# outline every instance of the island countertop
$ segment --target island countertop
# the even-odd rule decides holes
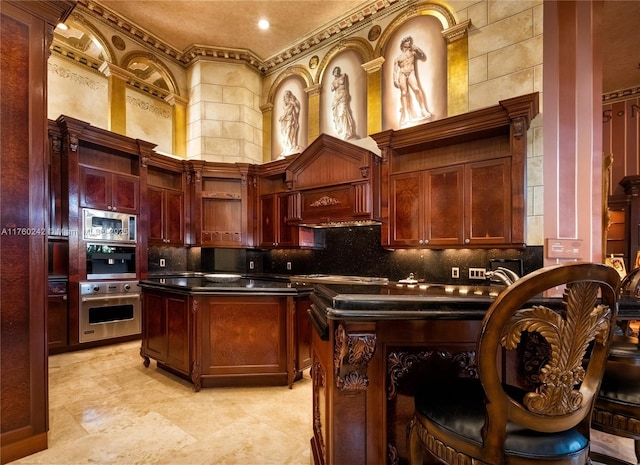
[[[245,276],[231,282],[214,282],[199,274],[186,274],[184,275],[173,275],[149,277],[139,281],[139,286],[144,287],[169,290],[175,292],[191,294],[247,294],[258,295],[262,294],[273,295],[295,295],[312,292],[312,286],[300,287],[293,287],[289,281],[285,280],[260,278]]]

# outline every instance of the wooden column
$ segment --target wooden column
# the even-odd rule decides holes
[[[602,62],[599,40],[600,32],[599,18],[603,2],[559,1],[544,0],[544,68],[543,72],[544,86],[543,101],[544,117],[543,175],[544,179],[544,229],[545,243],[550,239],[582,240],[580,259],[599,262],[603,260],[602,238],[603,210],[602,179],[603,163],[602,140]],[[544,265],[562,262],[562,258],[549,258],[549,247],[545,244]]]

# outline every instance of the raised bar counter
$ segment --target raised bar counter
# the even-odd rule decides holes
[[[474,376],[476,368],[475,347],[482,320],[487,310],[504,286],[456,286],[427,284],[403,285],[391,283],[384,286],[321,284],[315,286],[309,313],[315,330],[312,337],[313,417],[312,457],[315,465],[356,463],[363,464],[407,464],[406,428],[414,409],[413,396],[417,384],[426,380],[436,383],[439,377],[454,376]],[[640,319],[640,300],[623,296],[619,302],[619,320]],[[562,298],[541,296],[529,302],[555,309],[561,309]],[[506,369],[506,378],[516,377],[515,370]]]

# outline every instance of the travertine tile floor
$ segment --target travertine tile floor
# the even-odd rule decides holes
[[[311,381],[308,373],[289,390],[286,386],[243,388],[212,388],[194,392],[190,383],[156,368],[155,361],[146,369],[139,354],[140,341],[134,341],[121,344],[51,356],[49,360],[49,394],[50,416],[49,449],[13,462],[14,465],[53,465],[106,464],[129,465],[137,464],[204,465],[222,464],[265,465],[269,464],[306,465],[310,463],[310,439],[312,434],[311,395]],[[635,463],[632,441],[594,432],[594,448],[611,450],[618,456]]]

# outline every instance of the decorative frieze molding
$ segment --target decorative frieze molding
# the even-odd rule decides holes
[[[106,91],[106,85],[99,82],[91,79],[85,76],[83,76],[55,63],[48,61],[48,70],[54,74],[62,78],[71,80],[74,84],[83,86],[87,87],[92,90]]]
[[[136,98],[132,96],[128,95],[126,98],[127,103],[131,105],[135,106],[143,110],[151,113],[164,119],[171,119],[172,115],[170,110],[164,109],[150,103],[144,100]]]

